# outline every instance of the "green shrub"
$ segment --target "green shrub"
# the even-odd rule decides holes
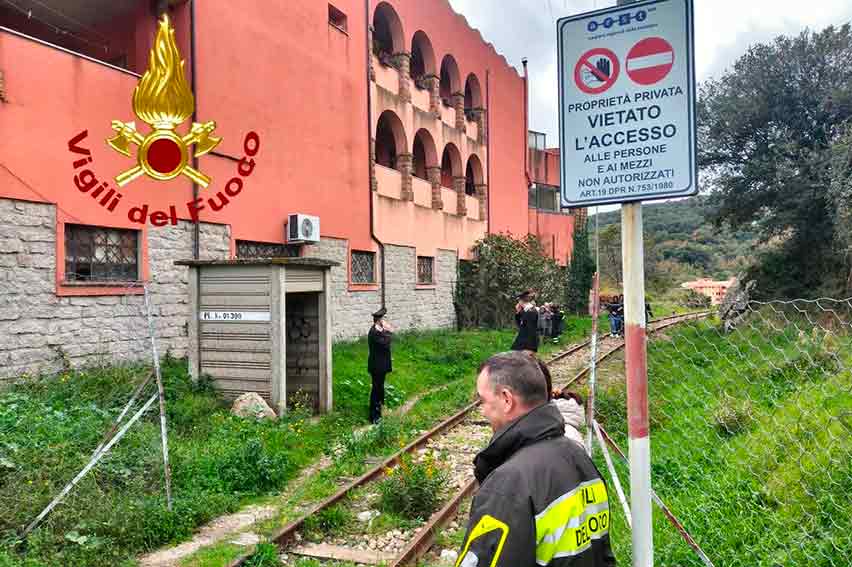
[[[449,476],[445,470],[441,469],[430,454],[420,461],[414,461],[409,453],[402,456],[400,463],[397,467],[386,471],[386,477],[379,485],[379,510],[386,512],[399,515],[405,518],[426,518],[436,511],[440,505],[444,487]]]

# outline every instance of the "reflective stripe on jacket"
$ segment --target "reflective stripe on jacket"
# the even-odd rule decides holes
[[[608,567],[616,564],[609,545],[610,514],[606,487],[598,471],[581,446],[564,437],[564,422],[556,406],[548,403],[533,410],[496,433],[491,442],[475,459],[475,473],[481,485],[474,499],[467,531],[456,567],[533,567],[537,565],[560,567]]]

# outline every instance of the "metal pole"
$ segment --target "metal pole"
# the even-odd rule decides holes
[[[607,466],[610,472],[617,495],[625,514],[625,520],[629,528],[632,528],[632,524],[630,507],[622,488],[621,483],[607,447],[601,435],[597,422],[593,422],[592,426],[596,435]]]
[[[593,276],[592,309],[591,357],[590,366],[589,393],[587,404],[587,411],[586,422],[587,427],[586,446],[587,452],[591,458],[593,455],[593,431],[596,383],[597,345],[598,333],[599,301],[599,273],[597,270]]]
[[[627,405],[629,444],[631,498],[633,518],[633,567],[653,567],[653,538],[650,467],[650,447],[648,413],[645,308],[643,229],[641,202],[622,204],[622,256],[624,287],[625,347],[625,368],[627,380]],[[617,5],[630,4],[638,0],[617,0]]]
[[[712,562],[673,513],[658,496],[655,491],[651,490],[651,495],[654,502],[669,520],[690,547],[695,551],[706,567],[714,567]],[[616,452],[623,462],[627,463],[628,459],[602,426],[595,422],[596,432],[603,436],[604,441]]]
[[[118,432],[115,436],[94,455],[87,464],[63,489],[50,503],[24,530],[23,535],[25,537],[58,505],[71,490],[126,433],[129,429],[150,407],[157,400],[156,394],[151,396],[148,400],[137,412]]]
[[[160,415],[161,434],[166,498],[168,511],[172,511],[171,478],[168,451],[165,399],[158,354],[155,337],[155,333],[149,295],[148,285],[144,283],[144,299],[150,336],[153,361],[158,392]]]
[[[646,347],[643,231],[641,202],[622,205],[622,256],[624,279],[625,353],[625,368],[627,387],[627,409],[629,444],[631,500],[633,519],[632,523],[633,567],[653,567],[653,557],[651,489]]]

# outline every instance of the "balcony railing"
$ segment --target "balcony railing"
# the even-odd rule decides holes
[[[416,177],[412,177],[412,187],[414,195],[414,204],[424,207],[432,207],[432,186],[429,181]]]
[[[375,173],[377,184],[378,194],[398,200],[401,200],[402,175],[399,171],[376,163],[375,168]]]
[[[375,76],[375,84],[399,97],[399,70],[392,66],[383,64],[376,55],[372,54],[372,64]],[[430,112],[430,91],[416,87],[414,81],[410,81],[411,102],[413,106],[425,112]],[[442,121],[454,129],[456,125],[456,110],[452,106],[448,106],[442,102],[438,102]],[[473,139],[478,139],[478,124],[465,117],[467,135]]]

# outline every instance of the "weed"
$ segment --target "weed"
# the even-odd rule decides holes
[[[429,453],[422,461],[415,461],[409,453],[401,457],[398,467],[386,471],[387,477],[379,483],[379,510],[399,515],[405,518],[426,518],[436,511],[441,501],[448,475]]]
[[[274,544],[268,543],[260,543],[257,546],[253,554],[246,560],[245,565],[248,567],[274,567],[280,565],[280,561],[278,555],[278,549]]]
[[[754,412],[751,401],[747,399],[738,400],[732,396],[725,394],[719,401],[717,408],[713,414],[713,418],[717,431],[724,436],[732,436],[747,429],[754,419]]]
[[[312,541],[320,541],[325,536],[329,534],[340,534],[353,524],[354,518],[352,511],[342,504],[335,504],[307,518],[304,524],[304,529],[306,537]]]
[[[330,445],[329,440],[344,438],[346,458],[337,459],[331,468],[306,489],[305,497],[316,499],[329,495],[339,484],[340,477],[362,474],[367,456],[387,455],[429,426],[470,401],[475,368],[483,358],[512,344],[513,331],[453,332],[399,333],[394,342],[394,373],[388,376],[394,391],[393,404],[439,386],[445,387],[425,396],[404,417],[390,417],[361,436],[343,434],[365,424],[370,387],[366,367],[366,340],[334,345],[335,412],[308,420],[309,408],[298,405],[279,421],[255,422],[232,417],[206,377],[194,382],[188,375],[185,361],[165,357],[162,366],[169,426],[174,508],[170,513],[164,503],[158,417],[156,410],[149,411],[28,539],[25,546],[15,543],[20,532],[84,465],[137,384],[151,373],[150,367],[135,364],[70,370],[58,376],[23,376],[0,394],[0,566],[85,565],[95,567],[125,565],[140,553],[189,538],[197,526],[282,488]]]

